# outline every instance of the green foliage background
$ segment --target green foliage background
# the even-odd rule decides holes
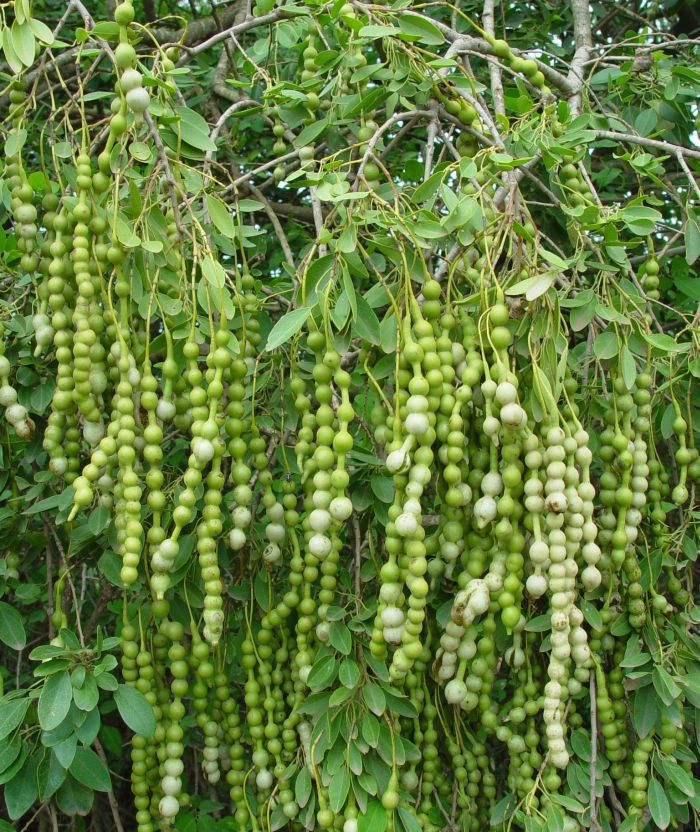
[[[129,31],[113,22],[114,3],[15,0],[1,5],[4,161],[0,177],[0,310],[7,375],[27,418],[2,419],[0,438],[0,773],[7,829],[148,830],[169,826],[158,814],[164,725],[182,725],[184,774],[175,829],[184,830],[335,828],[368,832],[495,828],[528,830],[696,828],[700,796],[697,775],[700,657],[695,600],[700,358],[698,66],[698,12],[692,3],[412,3],[138,1]],[[615,503],[620,470],[607,435],[625,396],[643,409],[646,373],[651,381],[647,436],[649,488],[639,535],[623,545],[624,571],[603,536],[602,586],[577,590],[594,662],[583,668],[565,714],[570,764],[558,774],[549,763],[542,724],[528,763],[515,709],[541,709],[553,611],[524,590],[524,567],[516,568],[514,599],[494,596],[476,635],[486,657],[486,701],[464,711],[447,703],[439,676],[440,638],[478,552],[470,499],[459,521],[465,552],[452,576],[437,552],[450,519],[438,431],[432,484],[423,496],[421,521],[429,540],[427,617],[409,670],[381,634],[383,567],[406,478],[385,464],[403,437],[392,414],[409,367],[404,351],[422,307],[436,334],[470,343],[486,364],[509,366],[534,433],[559,417],[569,428],[579,419],[590,435],[598,521]],[[57,324],[49,288],[51,193],[72,211],[81,189],[107,229],[94,234],[103,347],[84,396],[61,422]],[[93,450],[87,413],[119,428],[111,395],[128,376],[118,362],[127,353],[140,382],[147,366],[177,413],[161,435],[162,454],[146,458],[145,425],[160,422],[137,394],[136,471],[145,490],[138,521],[146,532],[133,574],[124,571],[123,464],[88,484],[82,474]],[[171,526],[194,450],[191,390],[203,384],[215,406],[224,443],[241,434],[245,451],[230,443],[223,458],[223,525],[214,545],[220,578],[203,582],[197,527],[206,501],[200,479],[163,594],[149,579],[156,543],[147,529]],[[335,449],[334,466],[347,467],[353,514],[333,529],[336,571],[308,559],[316,436],[303,417],[319,409],[325,352],[336,352],[346,376],[333,376],[333,433],[350,430],[350,449]],[[150,101],[146,121],[129,111],[126,132],[109,139],[119,39],[132,41]],[[463,484],[477,490],[493,456],[476,385],[465,403]],[[272,789],[255,781],[254,685],[284,740]],[[253,518],[242,550],[227,545],[231,511],[243,502],[235,469],[250,464]],[[232,334],[226,344],[226,390],[216,398],[207,356],[220,326]],[[23,236],[13,169],[19,160],[40,218]],[[503,350],[490,343],[489,310],[507,301],[510,340]],[[107,185],[81,188],[77,165],[82,151],[95,171],[107,146]],[[285,535],[279,554],[270,554],[271,505],[284,506]],[[173,695],[173,665],[184,651],[191,685],[184,696]],[[200,764],[206,747],[218,747],[221,776],[207,783]],[[138,816],[132,802],[143,782],[154,799]],[[289,599],[301,584],[311,602],[307,612]],[[153,772],[137,773],[141,739]],[[527,676],[513,664],[521,645],[527,655]],[[610,732],[596,721],[596,710],[612,714]],[[162,511],[148,500],[148,491],[165,495]],[[164,472],[160,486],[148,480],[149,466]],[[154,683],[135,667],[155,665]],[[337,414],[351,402],[351,426]],[[77,283],[65,302],[76,309]],[[627,751],[616,757],[613,734]]]

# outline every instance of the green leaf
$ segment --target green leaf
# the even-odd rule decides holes
[[[32,31],[37,39],[41,42],[47,45],[53,44],[54,38],[52,31],[46,24],[39,20],[32,18],[30,24]]]
[[[618,338],[615,331],[610,329],[598,334],[595,339],[593,345],[593,352],[599,360],[605,360],[613,358],[618,354],[619,348]]]
[[[301,307],[288,312],[279,319],[272,328],[268,336],[266,347],[266,351],[272,351],[286,342],[301,329],[312,311],[310,307]]]
[[[695,789],[693,779],[681,766],[669,759],[656,758],[655,767],[662,772],[667,780],[673,784],[681,792],[688,797],[693,797],[695,794]]]
[[[194,111],[184,106],[174,108],[180,119],[180,134],[183,141],[192,147],[202,151],[216,151],[216,144],[212,141],[208,124],[203,117]]]
[[[658,333],[650,334],[642,332],[642,336],[649,345],[663,352],[687,352],[691,347],[690,343],[678,343],[673,337],[663,333]]]
[[[62,741],[53,746],[53,751],[56,755],[60,763],[66,768],[70,766],[74,758],[77,747],[77,736],[72,734]]]
[[[542,614],[528,621],[524,629],[530,632],[545,632],[551,629],[551,615],[547,614]]]
[[[19,756],[22,749],[22,742],[19,738],[14,738],[12,742],[7,742],[0,744],[0,773],[6,771],[15,761]]]
[[[506,289],[506,294],[511,296],[524,295],[528,301],[532,301],[546,293],[553,284],[556,277],[556,273],[550,271],[527,278]]]
[[[19,747],[19,753],[12,763],[0,773],[0,785],[3,785],[12,780],[21,767],[23,766],[28,756],[29,749],[26,743],[17,740],[16,743]]]
[[[31,67],[34,61],[36,47],[36,43],[33,31],[31,25],[27,24],[19,24],[16,19],[12,25],[10,32],[13,46],[16,55],[25,67]],[[7,30],[5,30],[4,36],[7,37]]]
[[[25,129],[15,128],[8,132],[5,144],[5,152],[7,156],[16,155],[21,150],[25,143],[27,136],[27,132]]]
[[[356,687],[360,677],[360,672],[356,661],[350,657],[342,661],[339,670],[339,681],[346,687],[352,689]]]
[[[357,303],[357,316],[354,329],[358,336],[367,340],[376,345],[380,344],[380,327],[378,319],[375,312],[369,305],[364,297],[358,295],[356,299]]]
[[[295,799],[300,808],[303,808],[307,804],[312,792],[312,784],[310,774],[306,766],[300,770],[295,782],[294,793],[295,791]]]
[[[91,711],[97,706],[99,699],[99,690],[94,676],[92,672],[88,672],[83,683],[79,688],[75,688],[73,694],[75,704],[81,711]]]
[[[94,536],[98,536],[106,527],[110,520],[110,514],[109,509],[105,506],[98,506],[90,514],[87,521],[87,528]]]
[[[12,71],[15,75],[19,75],[23,69],[23,65],[16,53],[12,41],[11,32],[6,29],[2,31],[3,36],[2,41],[3,51],[7,62]]]
[[[84,745],[91,745],[99,733],[101,722],[99,709],[95,708],[86,713],[83,722],[75,728],[75,734],[79,741]]]
[[[219,232],[230,239],[235,239],[235,226],[229,209],[223,202],[213,195],[207,195],[206,199],[207,205],[207,210],[212,221]]]
[[[73,691],[68,671],[64,670],[47,678],[40,694],[37,711],[40,725],[46,731],[51,731],[60,725],[66,717],[69,711],[73,695]]]
[[[491,827],[501,826],[506,820],[512,816],[517,805],[517,800],[511,792],[501,799],[493,808],[489,822]]]
[[[398,809],[398,813],[404,828],[405,832],[421,832],[422,827],[415,815],[414,810],[404,806],[400,806]]]
[[[43,758],[39,764],[37,772],[38,796],[40,801],[44,802],[54,795],[66,779],[67,772],[53,752],[49,752]]]
[[[660,698],[665,705],[669,706],[681,695],[682,691],[667,671],[659,665],[655,665],[652,671],[652,682]]]
[[[337,671],[337,666],[335,656],[323,656],[315,662],[309,673],[308,680],[308,685],[310,689],[318,691],[324,689],[332,682],[336,675]]]
[[[621,216],[625,224],[632,233],[642,237],[651,234],[655,231],[657,225],[662,219],[662,215],[655,209],[640,205],[628,205],[621,212]]]
[[[360,814],[358,818],[358,832],[384,832],[388,822],[387,812],[378,800],[369,800],[366,811]]]
[[[686,253],[686,260],[689,265],[693,265],[700,256],[700,226],[698,222],[696,214],[689,207],[684,230]]]
[[[670,806],[663,787],[656,778],[652,777],[649,782],[648,787],[648,804],[650,813],[653,821],[659,829],[666,829],[670,822]]]
[[[296,148],[303,147],[312,143],[325,131],[328,125],[328,117],[316,120],[312,124],[308,125],[298,134],[293,143]]]
[[[18,820],[27,812],[38,797],[37,776],[37,767],[38,761],[36,755],[32,754],[25,761],[23,765],[11,780],[5,784],[4,797],[8,815],[13,820]]]
[[[137,733],[147,737],[152,737],[156,727],[155,717],[151,706],[141,692],[136,689],[120,683],[114,694],[115,703],[123,720],[130,729]]]
[[[0,602],[0,640],[9,647],[15,650],[22,650],[26,644],[26,635],[23,623],[22,618],[17,610],[5,602]]]
[[[211,257],[207,256],[202,262],[202,273],[209,284],[213,287],[219,289],[223,289],[225,285],[226,279],[225,271],[222,265]]]
[[[363,693],[364,699],[369,709],[378,716],[382,715],[386,708],[386,696],[380,687],[372,682],[368,682],[363,688]]]
[[[352,640],[350,632],[347,626],[343,623],[339,621],[333,621],[329,627],[329,641],[332,646],[341,653],[346,656],[350,654],[352,647]]]
[[[584,304],[575,306],[571,311],[569,317],[570,324],[572,329],[577,332],[586,328],[591,322],[595,315],[595,309],[596,305],[595,300],[590,300]]]
[[[659,709],[654,691],[653,685],[646,685],[634,692],[634,703],[632,707],[632,723],[636,732],[642,737],[646,737],[653,729],[659,716]]]
[[[350,776],[345,765],[341,765],[332,778],[328,788],[329,805],[332,810],[337,813],[341,810],[344,805],[348,795],[350,787]]]
[[[81,784],[73,777],[69,774],[57,793],[56,798],[59,809],[64,813],[68,815],[87,815],[92,807],[94,798],[94,793],[92,789]]]
[[[389,504],[392,502],[394,494],[394,483],[391,477],[380,474],[373,474],[370,478],[370,486],[375,496],[384,503]]]
[[[362,27],[358,33],[359,37],[376,38],[381,38],[399,34],[401,30],[395,26],[385,25],[374,25],[370,24]]]
[[[96,791],[107,792],[111,791],[112,786],[109,772],[99,756],[91,748],[78,747],[69,770],[72,776],[80,783]]]
[[[637,375],[637,367],[633,356],[629,348],[625,345],[623,346],[620,354],[621,366],[623,380],[628,390],[631,390],[634,385]]]
[[[410,12],[405,12],[400,15],[398,21],[399,27],[408,40],[421,42],[428,45],[440,45],[445,41],[445,37],[437,26],[431,21],[424,17]]]
[[[578,758],[586,762],[590,762],[592,757],[592,746],[590,738],[584,730],[579,728],[572,732],[570,738],[571,746]]]
[[[648,108],[639,112],[634,122],[634,129],[642,136],[650,136],[656,127],[658,118],[654,109]]]
[[[380,726],[376,717],[368,711],[363,714],[361,725],[361,734],[366,743],[373,748],[376,748],[379,740]]]

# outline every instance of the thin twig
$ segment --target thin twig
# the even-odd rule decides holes
[[[247,183],[247,188],[256,199],[261,202],[280,244],[286,260],[289,265],[294,269],[295,265],[294,257],[290,246],[283,228],[274,210],[273,206],[270,202],[258,188],[251,183]]]
[[[75,619],[80,643],[84,648],[85,644],[79,613],[80,606],[77,592],[71,575],[67,557],[59,536],[54,526],[49,519],[46,512],[41,512],[42,526],[43,524],[46,533],[51,535],[60,554],[62,562],[72,597],[75,611]]]
[[[596,769],[597,761],[597,720],[596,697],[596,682],[594,670],[591,670],[589,683],[590,699],[591,731],[591,749],[590,772],[590,824],[592,829],[600,829],[597,818],[597,802],[596,791],[597,773]]]
[[[182,223],[179,210],[178,189],[167,155],[163,141],[157,128],[149,112],[145,112],[144,116],[150,133],[155,143],[170,195],[171,202],[173,209],[174,221],[181,238],[186,238],[186,232]]]
[[[634,134],[617,131],[605,130],[596,130],[596,136],[601,139],[607,139],[634,144],[659,150],[674,156],[678,159],[678,153],[686,157],[700,160],[700,151],[695,150],[663,141],[640,136]]]
[[[125,832],[121,821],[118,805],[113,790],[107,791],[107,796],[115,826],[117,832]],[[107,769],[109,769],[108,762],[102,745],[98,737],[93,742],[94,747],[98,755],[101,759]]]
[[[352,516],[353,520],[354,546],[354,583],[355,593],[359,602],[361,595],[361,536],[359,519],[355,511]]]

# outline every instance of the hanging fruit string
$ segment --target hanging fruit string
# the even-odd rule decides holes
[[[700,462],[694,428],[696,345],[665,234],[653,220],[664,200],[642,176],[641,159],[617,145],[608,181],[587,112],[579,123],[560,92],[569,79],[455,11],[469,35],[452,33],[445,15],[348,4],[304,14],[258,2],[251,20],[235,21],[212,88],[233,103],[213,132],[193,106],[185,61],[204,57],[193,39],[164,50],[128,0],[121,0],[98,64],[49,92],[55,124],[41,128],[38,154],[32,132],[38,98],[19,78],[9,85],[3,179],[14,254],[5,261],[12,279],[0,326],[0,399],[5,425],[1,451],[35,475],[33,501],[47,481],[68,546],[53,587],[52,642],[59,663],[73,652],[67,591],[78,563],[93,580],[92,545],[99,534],[99,574],[120,587],[115,616],[124,688],[155,720],[131,735],[129,783],[136,832],[204,825],[210,807],[241,832],[324,829],[438,832],[441,828],[607,829],[690,824],[697,740],[692,559]],[[479,72],[501,70],[509,92],[493,118]],[[55,737],[39,717],[17,732],[43,754]],[[22,601],[24,555],[9,553],[3,579]],[[692,228],[692,204],[667,214],[664,228]],[[45,419],[26,383],[29,371],[47,384]],[[28,476],[13,469],[8,505],[18,504]],[[37,502],[17,517],[23,530],[46,504]],[[82,644],[77,668],[92,667],[92,648]],[[105,95],[109,111],[96,117],[91,107]],[[238,42],[261,25],[266,39]],[[32,549],[28,534],[6,548]],[[208,60],[192,76],[206,85]],[[447,58],[435,46],[450,34]],[[530,189],[542,186],[545,209]]]

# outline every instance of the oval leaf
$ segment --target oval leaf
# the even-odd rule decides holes
[[[152,737],[156,726],[154,713],[149,703],[141,692],[126,685],[120,684],[114,694],[114,699],[120,714],[127,726],[137,733],[147,737]]]
[[[72,776],[80,783],[96,791],[109,792],[112,788],[110,775],[105,765],[97,754],[89,748],[78,747],[69,769]]]
[[[0,641],[15,650],[20,650],[24,648],[26,644],[26,635],[22,619],[18,611],[8,604],[4,602],[0,602]]]
[[[272,351],[283,344],[299,331],[311,313],[311,307],[302,307],[288,312],[276,322],[269,334],[266,346],[266,351]]]
[[[50,731],[58,727],[68,714],[72,700],[73,690],[68,672],[64,670],[54,675],[47,677],[40,695],[38,705],[38,716],[41,727],[46,731]]]

